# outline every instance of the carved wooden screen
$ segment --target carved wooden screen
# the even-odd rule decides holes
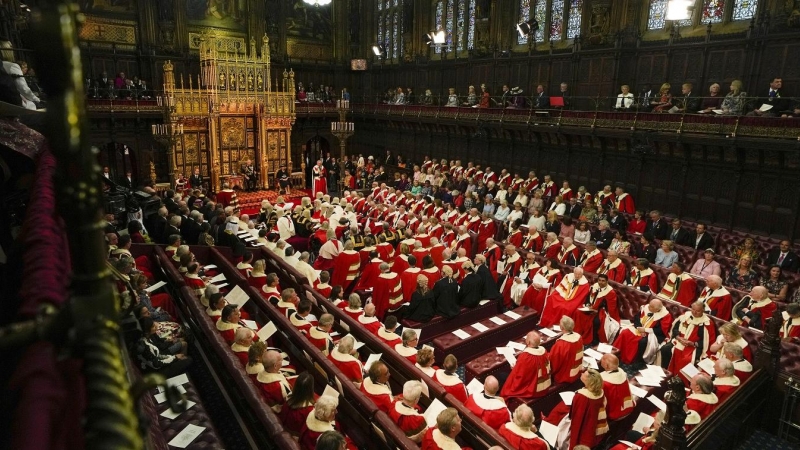
[[[219,173],[221,176],[228,175],[239,174],[241,162],[248,157],[255,162],[255,133],[253,117],[234,116],[232,117],[220,117],[218,131],[219,153],[218,157]]]

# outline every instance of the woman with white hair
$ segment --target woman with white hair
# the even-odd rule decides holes
[[[507,200],[504,199],[500,201],[500,205],[494,214],[494,219],[501,221],[505,221],[511,212],[510,208],[509,208]]]
[[[300,433],[299,442],[301,448],[305,450],[312,450],[316,448],[316,444],[320,436],[327,431],[338,431],[335,422],[335,418],[339,402],[338,398],[327,395],[323,395],[317,400],[313,410],[308,415]],[[357,450],[357,448],[350,439],[346,437],[347,449]]]
[[[390,417],[412,441],[419,443],[427,429],[427,425],[418,402],[423,390],[421,382],[416,380],[410,380],[405,383],[403,387],[403,394],[401,399],[394,403],[394,408],[390,410]]]
[[[513,448],[523,450],[549,450],[549,445],[536,434],[537,428],[533,425],[534,417],[533,412],[529,406],[523,403],[513,412],[513,420],[503,425],[498,429],[498,433],[506,439]]]

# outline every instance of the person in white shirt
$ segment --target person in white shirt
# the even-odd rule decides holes
[[[634,102],[634,95],[630,91],[629,85],[621,85],[621,93],[617,97],[615,108],[617,110],[625,111],[630,109]]]
[[[308,262],[310,256],[308,252],[302,252],[299,257],[298,262],[295,267],[301,275],[305,276],[309,283],[313,284],[318,278],[317,272]]]
[[[282,208],[276,208],[275,213],[276,211],[277,220],[276,224],[281,240],[287,240],[295,235],[295,229],[294,224],[290,217],[285,215]]]
[[[494,215],[494,219],[501,221],[505,221],[511,211],[506,200],[502,200]]]
[[[563,199],[560,195],[555,197],[554,203],[550,206],[549,211],[555,211],[558,216],[563,216],[566,211],[566,205],[563,201]]]
[[[540,232],[545,232],[545,226],[546,218],[542,214],[541,209],[536,209],[529,219],[528,224],[528,228],[536,228]]]
[[[13,47],[12,43],[8,41],[2,41],[0,44],[2,60],[3,70],[15,80],[15,85],[21,97],[23,107],[30,110],[37,110],[36,103],[41,101],[32,91],[28,85],[20,66],[15,61]]]

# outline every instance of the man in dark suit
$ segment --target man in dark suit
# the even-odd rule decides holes
[[[566,209],[565,214],[570,217],[574,220],[578,220],[581,216],[582,206],[578,204],[576,197],[571,197]]]
[[[181,224],[181,233],[185,241],[189,244],[198,244],[199,235],[202,231],[203,215],[198,211],[192,211],[189,218]]]
[[[782,87],[782,77],[776,77],[771,81],[769,90],[766,96],[757,99],[753,105],[754,109],[753,111],[747,113],[747,116],[774,117],[780,117],[782,111],[788,110],[790,107],[790,99],[783,96]],[[773,107],[768,110],[762,112],[761,108],[764,104]]]
[[[609,224],[606,220],[601,220],[598,225],[598,228],[591,234],[591,238],[596,244],[597,248],[606,250],[609,248],[612,241],[614,237],[614,233],[608,229]]]
[[[706,226],[699,222],[696,226],[696,231],[690,235],[688,245],[693,247],[696,249],[701,249],[714,248],[714,238],[710,234],[706,232]]]
[[[627,220],[621,215],[617,209],[613,208],[609,210],[609,220],[608,218],[610,228],[617,230],[622,233],[626,232],[628,224]]]
[[[672,228],[669,232],[668,239],[674,242],[674,244],[681,245],[690,245],[689,240],[689,232],[682,228],[680,219],[673,219],[672,224]]]
[[[157,243],[162,244],[166,243],[164,240],[164,232],[168,225],[167,218],[168,212],[166,206],[162,206],[158,209],[157,214],[152,214],[149,219],[145,219],[147,222],[147,228],[151,236]]]
[[[176,193],[172,190],[167,190],[165,195],[164,204],[166,206],[169,213],[173,214],[177,213],[179,208],[177,204],[173,198]]]
[[[502,85],[502,91],[501,100],[499,106],[504,107],[510,106],[511,100],[511,93],[507,84]]]
[[[645,112],[649,112],[652,108],[651,103],[655,95],[650,85],[643,86],[638,98],[637,107],[640,111]]]
[[[118,183],[119,184],[124,187],[130,190],[134,189],[134,182],[132,178],[132,172],[130,171],[126,171],[125,173],[125,177],[119,180]]]
[[[486,259],[484,255],[480,254],[475,256],[474,261],[476,269],[475,272],[482,279],[481,299],[485,300],[486,299],[493,300],[498,298],[501,296],[496,282],[486,264]]]
[[[190,177],[189,180],[190,187],[194,189],[198,189],[202,188],[203,179],[201,175],[200,174],[200,169],[195,167],[194,172]]]
[[[537,85],[537,94],[534,100],[534,108],[545,109],[550,107],[550,102],[549,97],[545,92],[544,85]]]
[[[384,164],[388,166],[392,166],[396,164],[395,158],[394,157],[391,152],[391,150],[387,150],[385,159]]]
[[[645,233],[651,233],[655,239],[661,240],[666,239],[669,234],[669,227],[665,219],[660,215],[660,211],[654,209],[650,214],[650,219],[646,222]]]
[[[474,272],[474,267],[471,263],[467,261],[462,266],[466,275],[460,284],[459,294],[459,305],[463,307],[473,308],[478,306],[480,302],[484,298],[481,298],[483,281],[479,275]]]
[[[790,249],[790,241],[784,240],[779,243],[779,248],[772,249],[768,254],[767,261],[766,260],[768,266],[774,265],[778,265],[785,270],[796,271],[800,265],[800,259],[797,254]]]
[[[678,98],[675,103],[678,109],[674,113],[697,113],[701,105],[701,98],[698,96],[692,95],[692,89],[693,87],[691,83],[684,83],[682,86],[682,92],[683,96]]]

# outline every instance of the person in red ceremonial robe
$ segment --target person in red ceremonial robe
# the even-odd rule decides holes
[[[429,253],[434,262],[434,265],[441,270],[442,265],[444,260],[444,252],[446,248],[436,237],[432,237],[430,242],[431,246],[429,249]]]
[[[222,190],[216,194],[216,202],[224,207],[233,206],[239,205],[236,194],[233,189],[231,189],[229,185],[226,181],[222,186]]]
[[[574,395],[569,414],[570,423],[569,430],[569,448],[573,449],[580,444],[592,448],[600,444],[609,430],[606,413],[606,407],[607,401],[603,389],[603,380],[599,372],[593,369],[589,369],[580,376],[585,387],[578,390]]]
[[[299,435],[306,420],[309,413],[313,411],[315,402],[318,397],[314,391],[314,379],[311,371],[307,371],[300,374],[293,382],[292,392],[288,396],[286,401],[282,406],[278,416],[282,423],[284,430],[295,435]]]
[[[467,447],[461,447],[456,443],[455,439],[462,429],[462,421],[456,409],[451,407],[444,410],[437,415],[437,425],[426,430],[422,440],[421,450],[471,450]]]
[[[443,361],[442,369],[437,370],[434,375],[433,379],[443,387],[450,394],[463,403],[467,401],[467,393],[465,385],[458,376],[456,372],[458,365],[457,359],[453,354],[448,354]]]
[[[245,251],[242,257],[242,261],[237,264],[236,269],[241,273],[244,278],[249,278],[250,274],[253,269],[252,263],[253,259],[253,254],[249,251]]]
[[[281,296],[281,292],[279,286],[279,280],[276,273],[270,273],[266,275],[265,283],[261,289],[261,295],[269,302],[274,305],[276,305],[280,302]]]
[[[482,219],[478,227],[477,246],[477,251],[481,252],[486,249],[486,240],[489,238],[494,238],[497,232],[497,228],[493,219],[490,214],[484,213],[482,215]]]
[[[586,272],[597,273],[604,260],[602,253],[597,248],[597,244],[593,241],[586,242],[586,250],[581,255],[578,260],[579,266],[583,268]]]
[[[329,283],[330,279],[330,275],[328,271],[324,270],[320,272],[319,279],[315,281],[313,286],[314,290],[324,297],[329,298],[331,294],[333,287]]]
[[[396,316],[392,315],[388,315],[385,320],[382,327],[379,328],[376,334],[377,337],[391,348],[393,348],[402,342],[401,336],[395,333],[398,326],[398,322]]]
[[[703,373],[701,373],[694,376],[690,383],[690,388],[691,394],[687,397],[685,407],[688,411],[686,421],[686,425],[695,425],[709,416],[719,403],[719,399],[713,391],[714,387],[711,377]]]
[[[770,299],[768,290],[762,286],[756,286],[751,290],[750,294],[745,296],[733,307],[732,314],[734,322],[741,325],[763,330],[765,329],[766,322],[773,314],[777,308],[777,304]]]
[[[571,198],[575,197],[575,192],[570,188],[569,183],[568,181],[564,181],[562,185],[562,188],[559,189],[559,194],[562,198],[565,203],[568,203]]]
[[[557,257],[560,263],[574,267],[578,266],[579,260],[579,249],[573,244],[573,239],[569,237],[565,237],[563,240],[563,245],[559,252]]]
[[[515,306],[520,306],[523,297],[526,291],[528,290],[540,268],[539,264],[536,261],[534,252],[528,252],[525,256],[525,261],[521,266],[518,274],[514,279],[510,294]]]
[[[234,342],[231,347],[231,348],[237,358],[241,361],[243,366],[247,366],[249,359],[249,351],[250,347],[253,343],[253,339],[255,336],[255,332],[247,328],[241,327],[234,332],[235,338]]]
[[[626,193],[622,187],[617,187],[615,191],[614,199],[614,203],[615,209],[622,213],[633,214],[636,212],[634,202],[632,197],[627,193]]]
[[[410,266],[408,262],[408,258],[411,253],[410,249],[408,245],[404,243],[400,243],[398,247],[399,250],[395,256],[393,261],[391,265],[391,271],[399,275],[400,275]]]
[[[222,309],[228,304],[222,293],[216,292],[209,297],[209,305],[207,309],[206,307],[206,312],[212,321],[216,323],[221,318]]]
[[[402,398],[398,399],[394,404],[394,408],[390,411],[389,415],[392,420],[405,434],[413,442],[420,443],[427,429],[427,424],[418,403],[423,391],[421,382],[416,380],[411,380],[404,382]]]
[[[782,340],[789,341],[793,338],[800,338],[800,304],[790,303],[782,314],[783,322],[780,331],[780,337]]]
[[[381,361],[376,361],[367,370],[368,377],[365,378],[361,386],[361,391],[382,411],[389,414],[393,407],[395,400],[388,382],[390,376],[388,366]]]
[[[704,311],[704,304],[698,300],[691,305],[691,309],[676,319],[673,325],[671,334],[672,340],[661,348],[662,366],[674,374],[680,374],[681,369],[688,364],[696,364],[699,359],[706,354],[710,346],[716,338],[716,332],[714,323]]]
[[[364,311],[359,294],[355,293],[351,293],[348,298],[348,305],[343,309],[344,313],[351,317],[352,319],[357,321],[359,317],[363,315]]]
[[[205,290],[206,286],[206,280],[209,278],[204,278],[199,275],[198,274],[199,265],[194,262],[187,265],[187,271],[184,275],[184,279],[186,286],[193,290],[195,294],[198,298],[202,296]]]
[[[748,361],[753,362],[753,357],[749,343],[742,337],[739,326],[731,322],[727,322],[720,326],[718,336],[714,343],[710,345],[707,355],[708,356],[714,359],[720,359],[724,357],[723,348],[726,343],[730,343],[738,345],[742,350],[743,355]]]
[[[323,194],[327,194],[327,174],[325,169],[322,164],[322,160],[317,160],[316,164],[312,169],[312,198],[316,198],[318,192],[321,192]]]
[[[576,381],[579,377],[583,362],[583,341],[579,334],[574,332],[574,322],[569,316],[563,316],[560,321],[560,326],[563,333],[558,339],[552,347],[550,351],[550,359],[552,374],[552,379],[554,383],[570,383]]]
[[[744,357],[742,349],[739,345],[732,343],[725,343],[722,350],[724,358],[732,362],[734,368],[735,374],[743,384],[752,374],[753,370],[752,364]]]
[[[521,247],[523,240],[523,234],[518,225],[514,222],[509,224],[509,233],[506,239],[508,243],[517,247]]]
[[[257,384],[257,375],[265,369],[262,362],[263,356],[267,349],[265,342],[253,342],[248,349],[248,361],[245,367],[245,370],[248,376],[253,382]]]
[[[610,286],[606,275],[598,275],[596,283],[591,287],[589,295],[582,308],[579,308],[574,318],[575,322],[575,331],[582,336],[584,345],[593,345],[599,342],[607,343],[614,340],[619,329],[620,316],[616,291]]]
[[[385,317],[386,312],[390,310],[394,311],[400,308],[404,302],[401,278],[398,274],[391,271],[390,266],[386,263],[382,263],[378,266],[381,272],[375,281],[372,296],[372,303],[375,307],[375,316],[381,320]],[[376,329],[373,333],[378,333]]]
[[[553,287],[561,282],[562,278],[558,262],[554,258],[550,258],[545,261],[545,265],[537,271],[530,285],[523,296],[520,305],[529,307],[537,311],[543,311],[546,299]]]
[[[672,317],[659,299],[652,299],[648,305],[641,306],[640,313],[633,318],[632,325],[622,328],[613,345],[619,350],[619,358],[625,364],[631,364],[645,360],[651,363],[655,358],[658,346],[669,338],[672,322]]]
[[[324,440],[328,436],[337,436],[324,433],[329,432],[338,431],[335,422],[335,418],[339,400],[335,397],[327,395],[322,395],[316,402],[313,409],[306,418],[301,429],[299,437],[299,445],[302,450],[315,450],[319,442]],[[357,450],[358,447],[348,438],[344,437],[344,450]],[[335,439],[339,440],[338,435]]]
[[[311,344],[322,352],[326,356],[330,354],[334,346],[334,343],[330,333],[332,329],[334,321],[334,317],[330,314],[322,314],[317,325],[311,328],[306,336]]]
[[[363,366],[357,357],[357,353],[354,349],[354,337],[347,335],[340,339],[338,344],[330,354],[328,358],[345,376],[359,388],[363,381]]]
[[[280,353],[274,350],[268,350],[264,353],[262,363],[265,369],[257,375],[258,387],[266,403],[276,412],[280,412],[282,406],[285,402],[292,390],[296,377],[287,377],[280,371],[283,361],[283,359]]]
[[[544,347],[540,347],[541,337],[538,332],[532,331],[526,335],[525,343],[526,347],[517,357],[517,361],[506,381],[501,391],[501,396],[505,398],[517,398],[528,399],[543,396],[551,384],[549,355]]]
[[[434,265],[432,257],[431,258],[429,254],[422,259],[423,268],[420,273],[420,274],[428,278],[428,288],[431,289],[433,288],[434,284],[442,278],[442,274],[440,270]]]
[[[650,262],[644,258],[638,258],[635,262],[635,267],[631,268],[629,275],[628,285],[645,292],[657,292],[657,277],[656,275],[649,266]]]
[[[419,261],[429,254],[428,250],[424,246],[423,242],[418,239],[416,239],[413,245],[412,255]],[[419,236],[416,237],[419,238]]]
[[[462,225],[458,227],[458,234],[456,238],[452,243],[450,247],[451,252],[456,252],[458,249],[463,248],[467,250],[467,254],[471,257],[473,256],[472,241],[468,231],[466,227]]]
[[[556,288],[547,298],[542,314],[539,325],[543,327],[550,327],[556,324],[560,321],[562,316],[571,317],[575,315],[577,308],[583,305],[589,294],[590,288],[589,282],[584,275],[582,268],[576,267],[572,273],[565,276]]]
[[[413,293],[417,286],[417,277],[421,274],[422,270],[417,265],[417,259],[412,255],[408,256],[409,266],[401,275],[401,282],[403,290],[403,298],[405,302],[410,302]]]
[[[293,326],[304,335],[308,335],[311,328],[316,325],[307,319],[311,312],[312,306],[312,302],[306,298],[300,300],[297,304],[297,310],[289,315],[289,319]]]
[[[454,258],[449,258],[442,262],[442,267],[449,266],[453,273],[458,275],[456,277],[457,281],[461,282],[466,275],[466,271],[463,266],[466,262],[471,262],[469,258],[466,255],[466,250],[460,248]]]
[[[670,268],[670,274],[658,295],[661,298],[677,302],[684,306],[688,307],[696,297],[697,293],[697,284],[693,277],[686,273],[684,264],[676,260]]]
[[[511,415],[505,402],[502,397],[498,397],[499,385],[498,380],[493,376],[488,376],[484,382],[484,390],[470,395],[464,406],[468,408],[474,414],[491,428],[498,429],[505,424],[511,419]]]
[[[618,258],[618,253],[614,250],[609,250],[607,253],[606,258],[598,269],[597,273],[607,275],[610,281],[613,281],[619,283],[624,283],[627,273],[627,269],[622,260]]]
[[[609,420],[618,420],[629,415],[634,409],[635,405],[626,373],[619,368],[619,359],[613,354],[604,354],[599,363],[603,369],[601,376],[603,380],[603,390],[607,400],[607,405],[606,409]]]
[[[495,281],[498,279],[497,264],[502,258],[504,253],[502,248],[498,246],[494,239],[491,238],[487,240],[487,248],[481,253],[485,259],[486,265],[489,269]],[[479,265],[476,261],[475,265]]]
[[[412,329],[404,329],[402,333],[401,342],[394,345],[393,348],[399,355],[405,358],[413,364],[416,364],[416,358],[418,350],[416,348],[419,342],[417,332]]]
[[[288,318],[296,311],[298,304],[300,300],[299,296],[296,291],[292,288],[285,288],[281,293],[280,297],[280,301],[275,305],[278,310],[284,315]]]
[[[265,270],[266,266],[265,261],[262,259],[254,262],[253,267],[247,279],[248,284],[258,290],[261,290],[266,284],[266,279],[267,281]]]
[[[714,365],[714,379],[713,381],[714,389],[720,403],[724,402],[740,385],[741,383],[740,379],[735,374],[735,369],[733,363],[727,359],[723,358],[717,360]]]
[[[379,319],[375,316],[376,312],[376,306],[372,303],[368,303],[364,308],[363,314],[359,315],[356,320],[368,331],[375,336],[381,325]]]
[[[534,418],[533,412],[527,404],[522,403],[514,412],[512,421],[504,424],[498,429],[498,433],[515,449],[520,450],[550,450],[549,444],[537,435],[536,428],[533,424]]]
[[[722,278],[716,275],[711,275],[706,278],[707,286],[701,292],[698,300],[704,303],[706,312],[723,320],[730,321],[733,306],[731,294],[722,284]]]
[[[235,305],[228,305],[223,308],[219,319],[216,324],[217,331],[220,331],[222,336],[228,344],[233,344],[235,341],[235,333],[238,328],[243,327],[240,323],[241,318],[241,314],[238,307]]]
[[[539,233],[536,227],[529,227],[527,235],[523,239],[521,245],[522,248],[528,251],[535,252],[537,253],[541,251],[543,244],[543,238]]]
[[[552,180],[550,175],[545,175],[542,183],[540,187],[543,193],[543,197],[550,200],[554,199],[558,192],[558,188]]]
[[[386,237],[383,235],[378,235],[378,243],[376,246],[376,250],[378,253],[380,259],[388,262],[393,260],[395,256],[395,252],[394,248],[390,243],[386,242]]]
[[[502,294],[505,308],[510,309],[514,303],[511,297],[511,289],[523,263],[523,259],[517,251],[515,246],[509,244],[505,246],[504,255],[498,266],[498,281],[500,284],[500,290]]]
[[[352,240],[348,240],[344,245],[344,249],[334,260],[334,266],[331,281],[332,286],[341,286],[346,293],[349,287],[358,276],[361,264],[361,259],[359,253],[354,250],[354,244]]]
[[[552,232],[548,232],[545,239],[540,253],[547,259],[554,258],[558,259],[560,252],[561,254],[562,245],[558,238],[556,234]]]
[[[373,250],[368,254],[370,255],[369,262],[365,265],[357,282],[353,290],[369,290],[374,289],[376,283],[381,272],[380,267],[384,262],[378,256],[377,252]]]

